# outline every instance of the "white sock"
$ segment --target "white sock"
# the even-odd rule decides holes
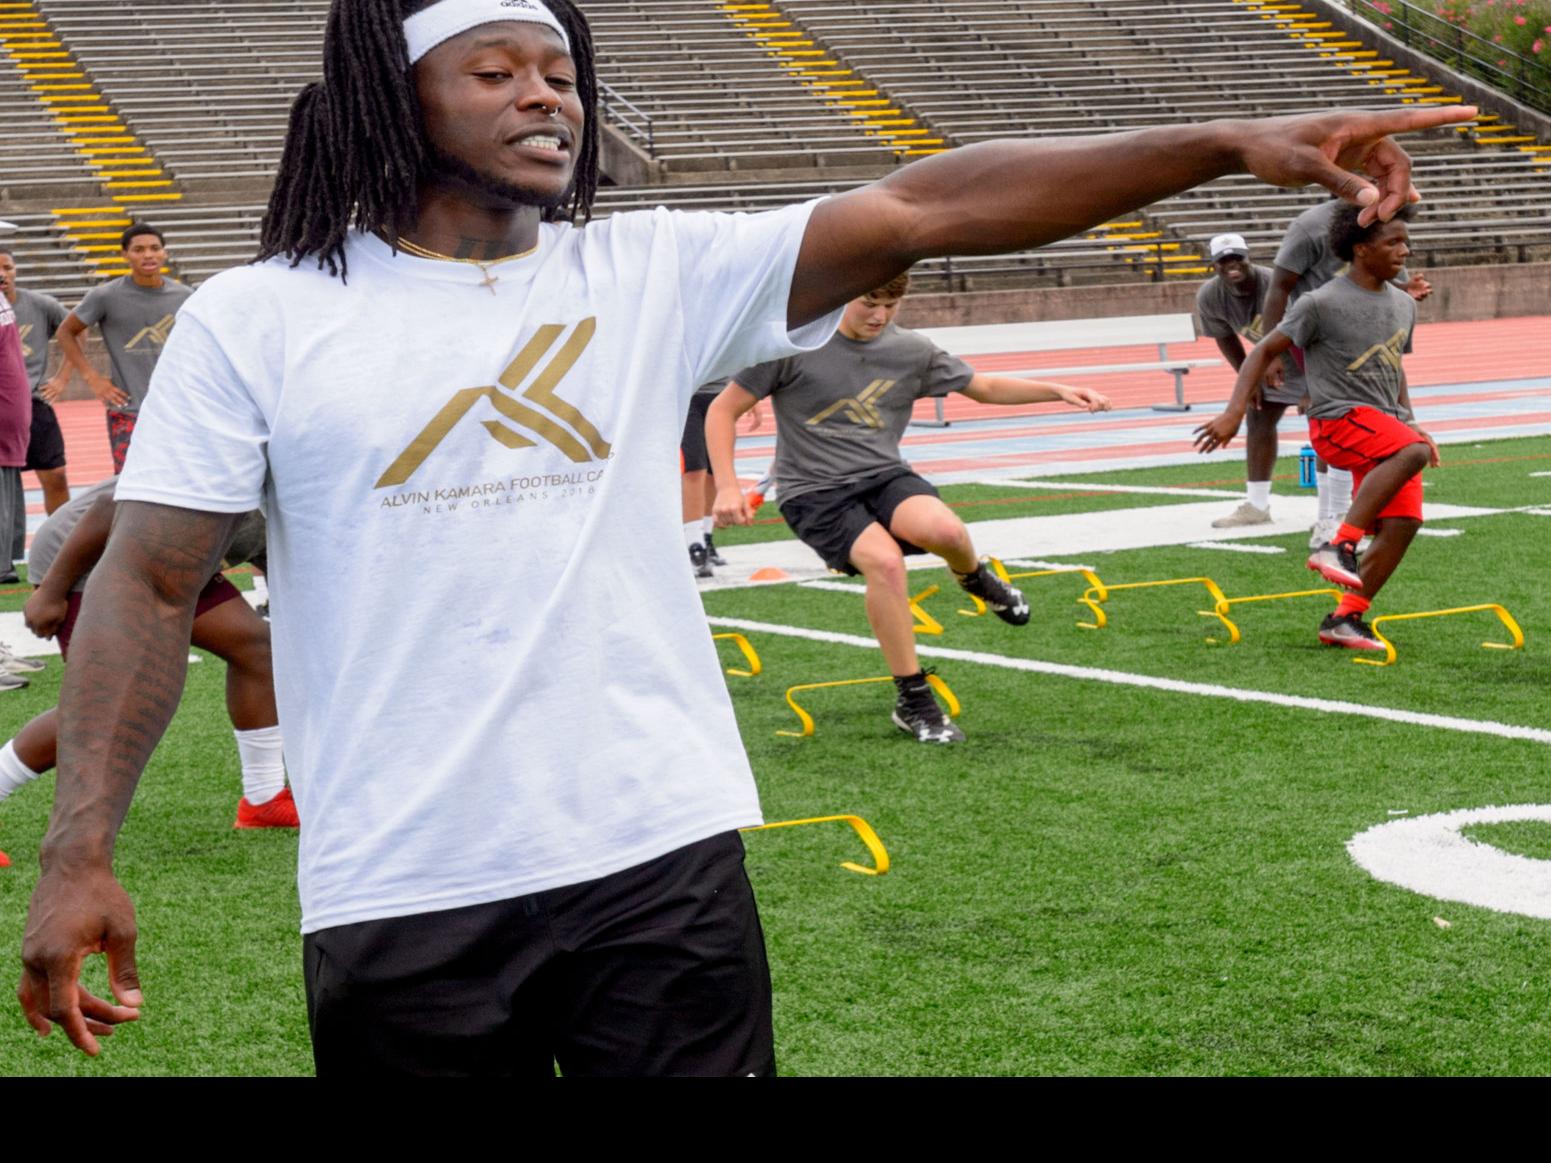
[[[241,764],[243,793],[249,803],[258,806],[275,798],[285,788],[285,771],[283,762],[281,733],[279,726],[248,731],[234,730]]]
[[[25,765],[15,753],[13,740],[7,742],[0,751],[0,802],[24,785],[39,778],[40,773],[34,771]]]
[[[1264,510],[1269,510],[1271,482],[1267,481],[1247,481],[1246,489],[1248,502],[1257,509]]]
[[[711,515],[707,515],[701,520],[702,537],[709,537],[714,533],[715,527],[714,517]]]
[[[1353,478],[1350,471],[1330,467],[1326,474],[1330,508],[1329,518],[1343,518],[1351,506]]]
[[[253,591],[257,596],[260,603],[268,600],[269,594],[266,575],[254,573],[253,578]]]
[[[1316,479],[1318,510],[1318,521],[1322,522],[1328,519],[1330,515],[1330,506],[1329,502],[1330,492],[1327,472],[1316,472]]]
[[[683,524],[685,542],[687,547],[691,547],[703,544],[701,529],[701,521],[697,519]]]

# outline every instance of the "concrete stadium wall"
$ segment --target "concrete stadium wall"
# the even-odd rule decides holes
[[[911,294],[901,311],[900,321],[907,326],[926,327],[1192,312],[1198,281],[1184,280],[1173,283],[1136,284],[939,294]],[[1503,317],[1551,316],[1551,262],[1421,269],[1433,284],[1434,294],[1421,305],[1421,322],[1483,320]]]

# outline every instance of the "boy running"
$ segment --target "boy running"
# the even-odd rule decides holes
[[[903,556],[930,552],[942,558],[965,591],[979,598],[1006,623],[1022,626],[1030,619],[1024,596],[979,560],[967,527],[939,498],[938,490],[903,461],[899,445],[917,400],[959,392],[984,404],[1013,405],[1057,400],[1091,411],[1109,410],[1109,399],[1088,389],[976,373],[969,365],[892,322],[909,287],[904,274],[847,305],[835,336],[823,348],[742,370],[709,408],[705,433],[717,487],[715,516],[719,524],[749,524],[753,518],[734,468],[734,432],[737,419],[768,396],[779,424],[774,469],[782,513],[795,533],[834,570],[867,579],[867,614],[898,689],[892,722],[919,742],[944,744],[962,741],[965,735],[936,702],[917,657]]]
[[[1318,454],[1333,466],[1351,471],[1356,489],[1351,508],[1332,538],[1307,559],[1309,568],[1350,591],[1319,627],[1319,639],[1326,644],[1366,650],[1385,649],[1361,617],[1397,566],[1422,523],[1422,469],[1440,464],[1434,440],[1416,426],[1400,355],[1410,351],[1416,316],[1415,299],[1391,284],[1408,256],[1410,206],[1389,222],[1359,225],[1357,208],[1340,207],[1331,220],[1331,251],[1351,265],[1346,273],[1300,299],[1282,323],[1249,355],[1227,410],[1197,430],[1197,447],[1205,453],[1226,445],[1238,430],[1250,391],[1272,361],[1296,344],[1306,355],[1311,440]],[[1356,545],[1371,530],[1373,545],[1359,558]]]
[[[227,663],[227,705],[239,753],[243,787],[234,828],[298,827],[297,811],[285,778],[275,699],[268,627],[226,578],[216,573],[197,597],[189,643],[216,655]],[[37,584],[23,611],[29,629],[40,638],[57,638],[66,660],[88,578],[106,547],[113,519],[116,477],[111,477],[71,500],[43,524],[35,535],[28,565]],[[34,718],[0,749],[0,802],[56,765],[58,745],[58,713],[53,708]],[[233,528],[221,553],[226,566],[263,562],[266,543],[264,518],[255,512],[244,515]]]

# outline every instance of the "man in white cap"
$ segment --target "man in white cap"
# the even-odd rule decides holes
[[[1241,235],[1230,233],[1213,237],[1208,245],[1216,274],[1198,289],[1196,305],[1202,333],[1213,338],[1224,357],[1237,372],[1246,358],[1245,338],[1251,347],[1261,340],[1264,302],[1274,274],[1269,268],[1250,263],[1248,246]],[[1261,382],[1251,395],[1246,441],[1247,497],[1233,512],[1212,522],[1214,528],[1232,528],[1269,523],[1271,478],[1278,449],[1277,426],[1287,406],[1299,403],[1303,392],[1301,377],[1290,383]]]

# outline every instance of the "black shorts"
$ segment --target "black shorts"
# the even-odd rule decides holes
[[[683,459],[683,469],[684,473],[708,471],[710,467],[705,436],[705,422],[709,407],[716,398],[716,393],[697,393],[691,399],[685,426],[681,440],[681,452]]]
[[[774,1074],[770,981],[761,926],[744,866],[742,837],[733,831],[695,843],[633,868],[590,882],[489,904],[327,928],[304,937],[304,968],[315,1062],[319,1076],[374,1075],[552,1077],[556,1066],[567,1076],[764,1076]]]
[[[799,539],[817,552],[830,569],[852,575],[860,573],[850,562],[850,551],[858,537],[874,522],[888,530],[895,510],[903,501],[916,496],[940,496],[938,489],[906,466],[902,465],[846,486],[801,494],[780,504],[780,511]],[[920,555],[929,551],[896,537],[896,541],[905,555]]]
[[[66,453],[63,435],[54,408],[46,402],[34,397],[32,403],[32,418],[29,444],[26,456],[25,468],[32,471],[61,469],[66,466]]]

